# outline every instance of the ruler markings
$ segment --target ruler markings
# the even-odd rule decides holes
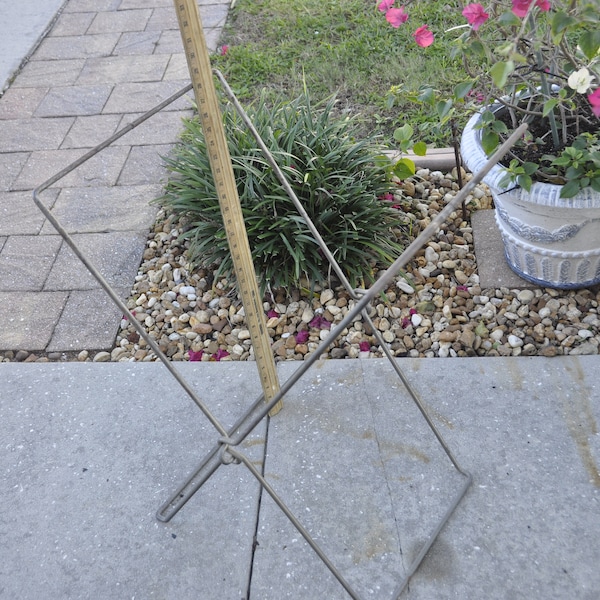
[[[217,193],[240,292],[265,400],[269,402],[279,391],[279,383],[264,316],[238,193],[213,80],[213,76],[196,0],[175,0],[179,25],[202,127],[207,146],[211,168],[217,189]],[[281,401],[270,411],[271,416],[279,411],[282,405]]]

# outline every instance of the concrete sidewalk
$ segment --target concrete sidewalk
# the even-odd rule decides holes
[[[1,497],[0,598],[30,600],[57,598],[171,598],[211,600],[338,599],[349,597],[265,493],[261,499],[257,484],[243,465],[222,466],[169,524],[158,522],[154,514],[219,436],[160,364],[92,363],[4,364],[0,387]],[[400,363],[462,467],[471,472],[475,481],[401,598],[595,600],[600,595],[600,434],[600,390],[595,372],[596,356],[554,358],[464,358],[441,370],[439,360],[400,359]],[[427,534],[434,528],[462,482],[385,359],[318,362],[287,395],[283,412],[257,428],[242,449],[266,477],[362,598],[388,599]],[[229,426],[260,393],[255,363],[178,363],[177,367],[219,419]],[[278,363],[281,381],[287,379],[299,363]]]
[[[11,0],[0,0],[0,94],[9,86],[12,79],[24,62],[30,57],[53,23],[66,0],[23,0],[17,3]]]
[[[68,0],[48,33],[0,100],[0,311],[5,317],[0,328],[0,350],[69,351],[111,348],[120,322],[119,312],[31,201],[33,189],[134,119],[189,83],[189,75],[172,0]],[[190,98],[184,97],[121,139],[44,193],[43,198],[86,254],[121,295],[127,297],[141,261],[148,231],[157,213],[148,203],[160,194],[165,173],[161,158],[169,153],[181,129],[181,117],[189,113]],[[215,49],[228,12],[229,0],[200,0],[200,10],[209,49]],[[41,3],[19,17],[27,21],[29,12],[48,15],[51,5],[56,10],[60,4]],[[18,63],[28,54],[15,46],[11,64]],[[25,37],[33,44],[41,32],[39,28]],[[11,30],[12,24],[4,19],[2,30]]]

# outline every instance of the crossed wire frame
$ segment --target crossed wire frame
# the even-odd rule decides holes
[[[157,519],[167,523],[220,467],[231,464],[243,464],[257,480],[350,596],[356,600],[361,599],[358,595],[269,483],[246,456],[236,449],[284,396],[359,315],[369,324],[380,346],[454,468],[465,480],[440,520],[430,533],[393,593],[394,600],[400,596],[439,534],[465,495],[472,482],[472,476],[461,467],[404,374],[378,329],[373,325],[368,309],[370,302],[386,288],[448,217],[463,201],[489,170],[524,131],[525,127],[519,128],[489,161],[434,219],[369,289],[353,289],[287,181],[284,175],[220,72],[214,71],[225,92],[251,132],[299,213],[303,218],[340,281],[355,301],[354,305],[320,345],[281,386],[279,392],[267,403],[262,393],[231,428],[227,429],[216,417],[152,339],[98,270],[81,251],[66,230],[40,199],[41,193],[123,136],[191,90],[192,84],[186,86],[120,130],[33,190],[33,198],[36,205],[152,350],[165,367],[214,427],[218,435],[213,447],[205,456],[196,469],[158,510]]]

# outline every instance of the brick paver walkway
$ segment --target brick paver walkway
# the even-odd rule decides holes
[[[38,210],[32,200],[32,190],[113,133],[187,84],[189,77],[172,0],[69,0],[50,32],[0,100],[0,315],[0,349],[55,352],[106,349],[112,345],[121,319],[113,304]],[[189,109],[190,97],[183,97],[73,172],[43,194],[43,198],[89,258],[124,298],[128,295],[143,254],[147,234],[157,211],[148,203],[160,194],[165,171],[160,158],[169,152],[181,128],[181,118]],[[209,49],[215,49],[228,12],[229,0],[200,0],[200,10]]]

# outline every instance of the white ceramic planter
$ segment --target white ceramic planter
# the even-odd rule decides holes
[[[516,273],[525,279],[541,286],[568,289],[585,288],[600,282],[600,194],[591,188],[584,189],[575,198],[560,199],[561,186],[535,182],[529,193],[521,188],[501,188],[497,183],[504,175],[504,169],[497,164],[483,180],[491,189],[496,208],[495,218],[502,235],[508,264]],[[479,115],[474,115],[465,127],[461,141],[461,152],[466,166],[472,172],[476,172],[482,168],[487,158],[481,146],[481,131],[475,128],[480,119]]]

